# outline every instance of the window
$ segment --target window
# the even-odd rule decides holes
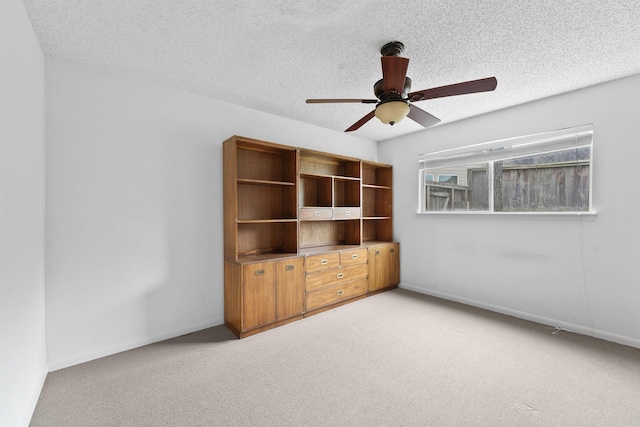
[[[457,184],[458,184],[458,178],[460,178],[456,175],[438,175],[438,182],[442,183]]]
[[[593,130],[591,125],[543,133],[421,155],[419,159],[420,188],[419,197],[419,212],[448,211],[513,212],[591,212],[591,174]]]

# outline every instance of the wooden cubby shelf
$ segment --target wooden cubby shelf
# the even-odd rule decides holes
[[[392,167],[385,164],[274,143],[234,136],[223,143],[224,271],[225,324],[240,338],[264,331],[375,293],[396,287],[399,282],[399,244],[393,241],[392,214]]]

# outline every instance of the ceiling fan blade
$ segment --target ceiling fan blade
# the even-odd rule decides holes
[[[372,119],[375,115],[375,110],[373,110],[358,121],[352,125],[352,126],[345,130],[345,132],[349,132],[354,131],[358,129],[367,122]]]
[[[415,102],[429,99],[481,92],[492,91],[497,87],[497,80],[494,76],[489,78],[487,78],[470,81],[444,86],[409,93],[408,98],[411,102]]]
[[[378,100],[366,99],[307,99],[306,102],[311,104],[314,103],[354,103],[373,104],[378,102]]]
[[[427,112],[419,108],[414,105],[410,104],[410,109],[408,115],[409,118],[426,128],[434,125],[440,122],[441,120]]]
[[[396,56],[381,56],[383,79],[383,90],[385,94],[391,91],[395,91],[400,94],[402,94],[404,88],[406,75],[408,67],[409,59],[407,58]]]

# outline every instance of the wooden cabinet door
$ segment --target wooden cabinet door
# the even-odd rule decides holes
[[[389,243],[391,244],[374,246],[369,248],[369,290],[372,292],[399,284],[399,245],[396,243]]]
[[[264,263],[247,264],[243,266],[243,329],[245,330],[275,322],[276,318],[276,297],[275,274],[275,262],[262,262]]]
[[[277,296],[276,303],[276,316],[277,320],[285,319],[293,316],[302,314],[304,311],[304,266],[303,257],[276,261],[275,265],[276,273],[276,292]]]

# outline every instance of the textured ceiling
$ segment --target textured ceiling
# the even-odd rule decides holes
[[[365,104],[305,104],[305,98],[373,98],[373,84],[381,77],[380,46],[396,39],[406,44],[402,55],[411,59],[407,75],[413,80],[412,91],[492,76],[499,80],[496,91],[419,102],[415,105],[448,122],[640,72],[640,0],[494,0],[359,0],[339,1],[299,0],[24,0],[25,5],[45,55],[87,64],[93,67],[172,87],[341,132],[374,108]],[[392,127],[372,119],[354,134],[373,140],[383,140],[423,129],[408,118]]]

